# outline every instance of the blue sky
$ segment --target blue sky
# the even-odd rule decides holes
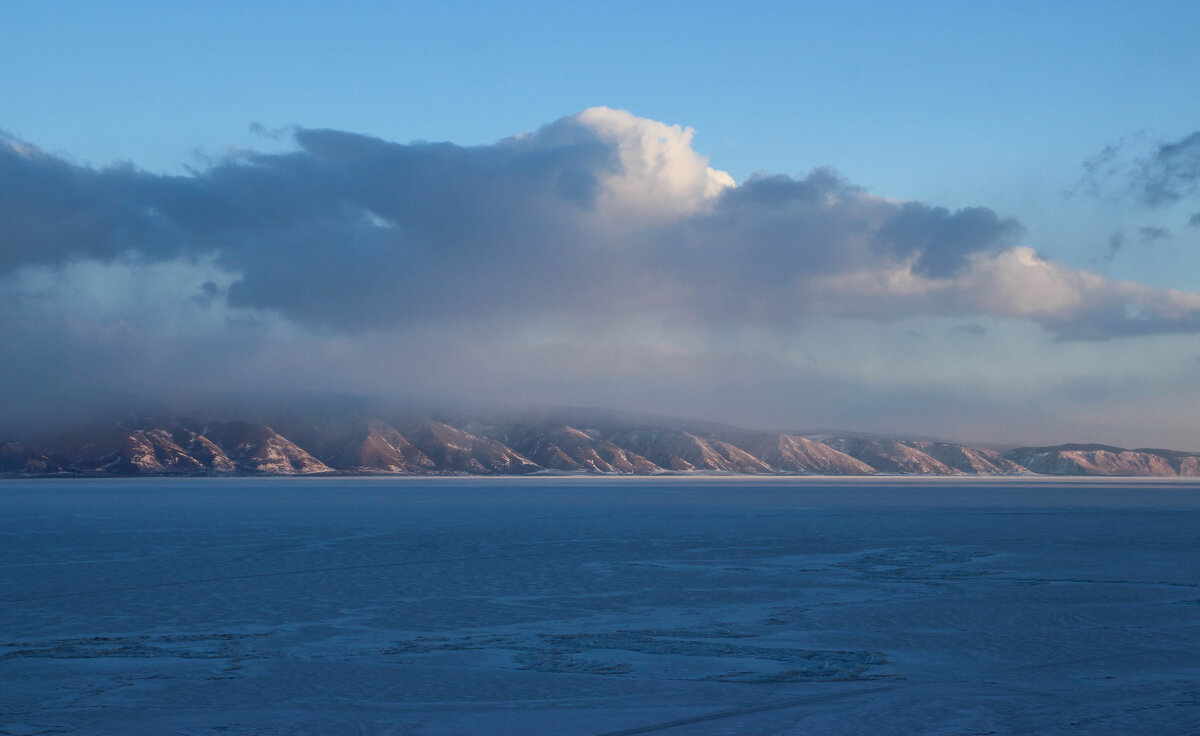
[[[243,151],[282,154],[299,150],[293,129],[330,129],[390,142],[437,141],[485,147],[599,105],[695,130],[689,149],[741,186],[757,172],[801,179],[827,166],[880,201],[915,201],[950,212],[979,207],[1020,224],[1020,237],[1002,247],[1028,247],[1058,267],[1152,290],[1200,291],[1200,228],[1188,224],[1200,205],[1192,191],[1149,205],[1136,189],[1154,152],[1200,129],[1200,7],[1193,3],[763,3],[428,4],[364,3],[84,3],[6,2],[0,35],[0,131],[80,170],[99,171],[123,161],[168,187],[168,178],[201,176]],[[1200,405],[1200,387],[1190,377],[1200,352],[1177,299],[1147,292],[1118,308],[1170,322],[1146,335],[1078,339],[1081,317],[1029,317],[1014,306],[920,307],[900,325],[892,314],[855,314],[836,300],[773,303],[760,312],[802,312],[802,322],[690,306],[691,327],[665,330],[683,318],[650,311],[606,324],[608,341],[753,362],[766,385],[787,384],[790,370],[816,371],[823,380],[853,374],[861,408],[841,409],[818,398],[822,387],[779,410],[769,390],[712,401],[722,370],[709,364],[680,371],[676,398],[661,398],[661,408],[761,424],[860,426],[865,429],[968,435],[963,439],[1054,439],[1104,416],[1112,425],[1097,440],[1200,446],[1183,411]],[[149,245],[124,252],[87,250],[13,271],[8,288],[25,300],[52,291],[58,321],[90,298],[112,303],[115,284],[164,279],[169,263]],[[230,282],[231,308],[259,310],[251,316],[274,331],[317,335],[326,350],[361,351],[338,303],[317,320],[290,311],[289,302],[248,295],[254,267],[226,241],[178,247],[195,275],[205,262]],[[627,405],[665,393],[626,364],[588,379],[593,387],[610,381]],[[511,359],[511,380],[492,385],[467,377],[459,388],[420,384],[422,393],[538,395]],[[579,329],[541,311],[522,328],[527,339],[563,347]],[[941,398],[920,418],[904,399],[916,385]],[[340,380],[348,387],[380,390],[377,367]],[[1113,146],[1104,177],[1086,177],[1083,165]],[[1131,415],[1156,401],[1171,415],[1158,425]],[[1063,410],[1049,429],[1039,407],[1049,401]],[[138,339],[161,350],[161,323]],[[580,395],[578,386],[562,380],[557,400]],[[591,131],[615,146],[613,131],[592,124]],[[740,256],[751,261],[773,251],[766,245]],[[994,427],[979,426],[980,412],[998,417]],[[691,280],[716,293],[731,286]],[[397,350],[418,338],[393,336]],[[66,360],[47,348],[42,361]],[[319,389],[311,375],[296,386]],[[395,358],[362,355],[363,364]]]

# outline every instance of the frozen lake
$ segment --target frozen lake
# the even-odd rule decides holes
[[[325,479],[49,480],[0,482],[0,734],[571,734],[1179,734],[1200,732],[1200,487],[1194,483],[1026,480],[610,479]]]

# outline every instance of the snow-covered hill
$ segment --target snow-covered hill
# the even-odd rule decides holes
[[[950,442],[768,432],[665,418],[637,419],[579,414],[571,422],[545,417],[500,421],[463,417],[438,421],[428,417],[386,418],[361,414],[281,419],[270,424],[240,420],[200,423],[188,420],[125,420],[0,441],[0,475],[207,475],[240,474],[305,475],[326,473],[393,474],[521,475],[535,473],[617,474],[639,475],[705,473],[780,475],[1022,475],[1200,476],[1200,453],[1076,444],[1020,448],[1004,453]]]

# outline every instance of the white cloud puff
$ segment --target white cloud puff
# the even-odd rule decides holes
[[[693,129],[638,117],[627,111],[594,106],[568,119],[592,131],[600,140],[615,146],[619,157],[620,169],[602,174],[604,209],[607,215],[618,217],[630,217],[636,220],[660,219],[690,214],[708,208],[725,189],[736,185],[729,173],[711,168],[707,159],[692,149]]]

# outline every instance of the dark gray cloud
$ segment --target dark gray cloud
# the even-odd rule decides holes
[[[1022,233],[1022,227],[1014,219],[1002,219],[992,210],[981,207],[965,208],[952,213],[944,208],[934,207],[921,203],[907,203],[885,221],[876,236],[875,242],[880,247],[900,256],[916,255],[914,271],[928,276],[939,277],[954,276],[967,266],[969,257],[977,253],[997,253],[1014,245]]]
[[[1108,248],[1106,254],[1106,260],[1112,261],[1118,253],[1124,248],[1126,237],[1124,231],[1116,231],[1109,236],[1108,241]]]
[[[1113,143],[1085,162],[1081,188],[1094,195],[1101,196],[1129,197],[1142,205],[1153,208],[1171,205],[1195,195],[1200,191],[1200,130],[1173,141],[1148,143],[1143,135]]]
[[[1172,238],[1172,233],[1169,229],[1156,226],[1145,226],[1137,229],[1138,245],[1148,245],[1157,241],[1166,240]],[[1116,231],[1109,236],[1105,253],[1104,260],[1111,261],[1125,248],[1127,238],[1124,231]]]
[[[1147,226],[1138,228],[1139,241],[1143,245],[1162,240],[1170,239],[1172,234],[1169,229],[1156,226]]]
[[[984,326],[974,323],[958,324],[952,328],[952,332],[956,334],[968,335],[974,337],[981,337],[987,334],[988,330]]]
[[[1143,202],[1151,206],[1173,203],[1194,194],[1200,184],[1200,130],[1175,141],[1161,144],[1148,159],[1142,162],[1135,183]]]
[[[555,146],[535,146],[516,140],[477,149],[441,144],[400,145],[336,131],[296,131],[297,152],[278,155],[247,155],[222,162],[191,177],[159,177],[125,167],[94,171],[19,145],[0,146],[1,269],[11,271],[26,265],[61,264],[77,258],[108,260],[130,252],[151,260],[212,252],[243,277],[228,291],[231,304],[276,309],[299,321],[348,329],[389,323],[397,312],[442,314],[540,301],[542,308],[575,291],[549,288],[523,289],[532,266],[581,288],[577,277],[587,272],[587,254],[561,246],[586,231],[578,219],[591,208],[597,172],[613,166],[610,147],[569,135],[559,128],[547,131]]]
[[[43,153],[12,138],[0,136],[0,274],[27,265],[64,262],[74,257],[109,259],[131,248],[157,258],[178,255],[181,244],[171,231],[172,223],[159,215],[154,205],[159,199],[175,200],[182,186],[180,181],[146,174],[128,166],[94,170]]]

